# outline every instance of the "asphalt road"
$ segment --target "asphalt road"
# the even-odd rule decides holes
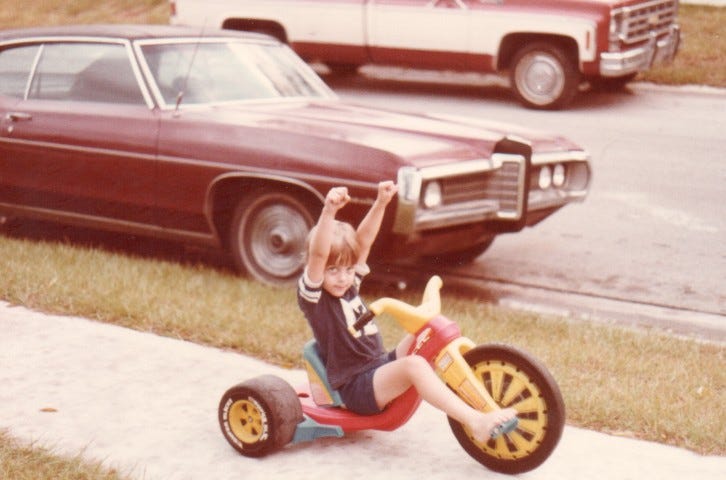
[[[726,246],[726,216],[722,207],[726,167],[724,156],[726,146],[726,90],[703,88],[665,88],[636,84],[619,93],[587,92],[579,96],[569,110],[553,112],[531,111],[519,106],[501,79],[470,74],[461,75],[364,68],[363,75],[352,78],[326,78],[343,99],[415,112],[433,112],[486,118],[559,133],[574,140],[590,152],[594,175],[590,194],[583,204],[569,205],[540,224],[522,232],[500,236],[491,248],[473,264],[458,272],[484,281],[485,288],[503,287],[510,295],[513,287],[535,293],[532,302],[547,303],[548,297],[577,297],[586,300],[610,302],[622,314],[648,311],[643,317],[700,322],[719,329],[726,321]],[[549,305],[559,314],[556,300]]]

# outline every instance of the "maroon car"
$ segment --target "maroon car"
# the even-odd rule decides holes
[[[288,47],[267,36],[227,31],[204,31],[173,26],[107,25],[8,30],[0,32],[0,216],[39,219],[225,248],[238,268],[270,283],[286,282],[299,276],[305,240],[330,186],[347,185],[354,201],[343,211],[350,222],[357,222],[374,198],[378,181],[393,178],[401,184],[398,199],[390,206],[375,249],[383,260],[395,261],[433,256],[445,261],[469,261],[481,254],[498,234],[534,225],[566,204],[584,199],[591,179],[587,153],[568,140],[480,119],[440,118],[434,115],[410,115],[343,103]]]

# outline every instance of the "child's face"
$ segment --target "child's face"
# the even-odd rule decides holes
[[[326,268],[324,272],[323,285],[323,289],[333,296],[336,297],[341,297],[353,284],[355,277],[355,269],[353,265],[348,266],[338,265],[331,265]]]

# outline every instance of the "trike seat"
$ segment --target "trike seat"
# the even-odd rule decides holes
[[[344,405],[338,391],[332,388],[328,380],[327,372],[319,353],[317,343],[314,339],[307,342],[303,348],[303,358],[309,381],[312,398],[317,405],[324,406],[339,407]]]

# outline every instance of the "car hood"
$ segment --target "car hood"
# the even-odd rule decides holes
[[[471,118],[428,114],[408,114],[335,101],[319,101],[215,107],[208,112],[210,121],[238,124],[269,130],[285,132],[338,142],[342,142],[380,151],[396,156],[403,162],[423,166],[454,160],[465,160],[488,157],[493,153],[496,143],[506,137],[515,137],[529,143],[535,152],[556,152],[581,149],[577,145],[563,137],[501,123]],[[205,115],[204,111],[199,111],[196,115]]]

